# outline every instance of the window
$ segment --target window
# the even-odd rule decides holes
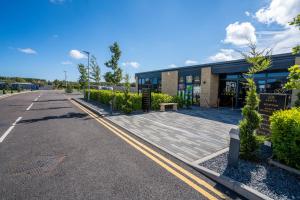
[[[266,74],[264,73],[257,73],[259,74],[254,74],[254,78],[265,78],[266,76]]]
[[[238,79],[238,75],[226,75],[226,79]]]
[[[193,81],[193,76],[186,76],[186,83],[192,83]]]
[[[195,76],[194,79],[195,84],[196,83],[200,83],[200,76]]]
[[[287,77],[289,73],[290,72],[275,72],[271,73],[268,73],[268,77]]]
[[[182,75],[179,80],[180,83],[183,83],[184,81],[184,77]]]

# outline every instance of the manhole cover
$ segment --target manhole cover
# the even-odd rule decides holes
[[[30,163],[22,164],[15,170],[13,172],[14,175],[26,175],[35,176],[47,174],[51,172],[64,160],[66,156],[64,155],[56,155],[54,156],[40,156],[34,161]]]

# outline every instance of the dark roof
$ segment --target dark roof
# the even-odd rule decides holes
[[[245,59],[240,59],[238,60],[228,61],[211,63],[180,67],[174,68],[170,68],[145,72],[136,73],[135,75],[137,76],[146,75],[151,75],[149,74],[157,75],[161,73],[162,72],[180,70],[178,71],[184,70],[188,70],[199,69],[205,67],[212,67],[212,72],[216,74],[223,73],[225,73],[246,72],[248,69],[250,65],[247,63]],[[290,53],[284,53],[286,54],[282,54],[272,55],[271,60],[272,58],[272,64],[270,69],[272,70],[281,69],[286,69],[291,66],[295,64],[295,57],[297,56]]]

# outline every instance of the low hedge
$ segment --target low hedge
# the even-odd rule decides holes
[[[162,103],[171,103],[169,102],[178,103],[179,108],[183,106],[182,101],[179,97],[175,96],[174,97],[166,94],[158,93],[152,93],[151,98],[151,109],[153,110],[157,110],[160,108],[159,104]],[[109,90],[96,90],[92,89],[91,91],[90,89],[90,99],[106,105],[109,105],[110,100],[112,100],[113,96],[113,92]],[[134,111],[137,110],[141,110],[142,108],[142,95],[140,94],[134,93],[130,93],[130,97],[132,102],[132,108]],[[124,94],[118,91],[115,93],[116,97],[115,107],[117,110],[121,110],[122,106],[124,103]],[[86,92],[85,97],[86,97],[88,91],[84,91]]]
[[[300,108],[293,108],[293,109],[275,112],[270,118],[271,126],[271,138],[273,149],[273,153],[276,159],[292,167],[300,169]]]

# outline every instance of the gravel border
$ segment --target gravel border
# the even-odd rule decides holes
[[[240,182],[274,199],[300,199],[300,178],[291,173],[287,171],[274,166],[272,166],[264,162],[262,163],[255,163],[243,160],[240,160],[237,168],[227,166],[227,160],[228,152],[226,152],[209,160],[199,164],[199,165],[219,173],[232,179]]]

